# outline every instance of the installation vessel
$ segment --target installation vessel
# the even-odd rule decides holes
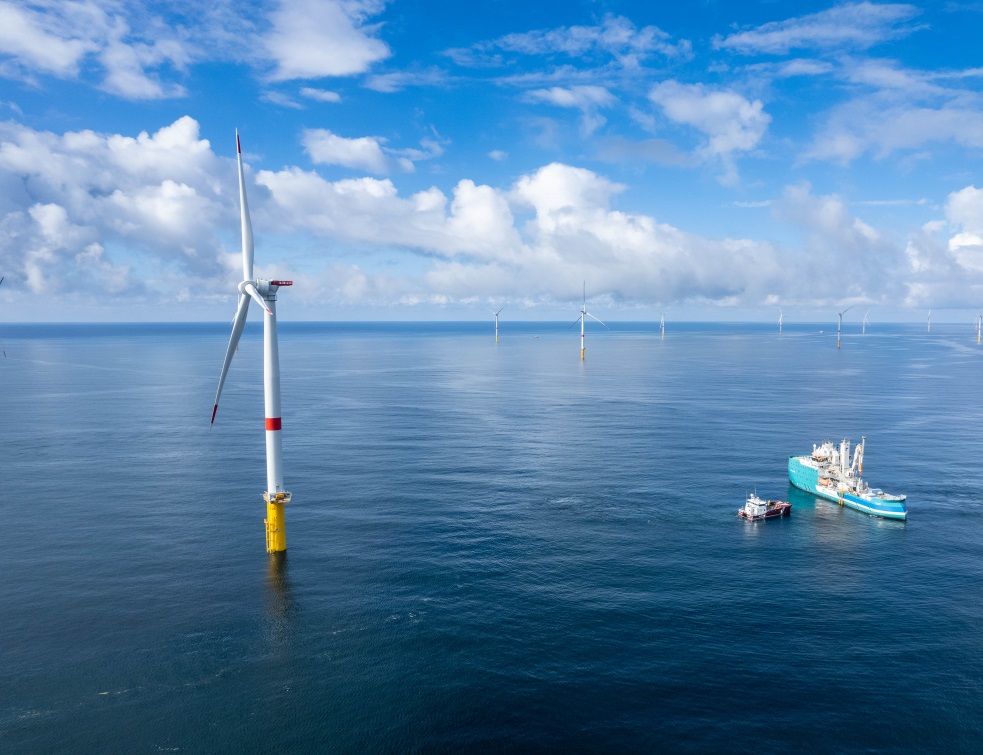
[[[866,437],[862,436],[862,442],[856,445],[851,459],[849,440],[842,440],[838,448],[829,440],[818,446],[814,445],[811,455],[791,456],[788,463],[789,480],[797,488],[848,507],[876,516],[905,520],[907,515],[904,495],[893,495],[876,488],[872,488],[861,478]]]

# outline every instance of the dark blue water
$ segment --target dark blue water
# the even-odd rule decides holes
[[[260,330],[250,326],[233,366],[214,428],[207,423],[228,334],[226,325],[3,326],[7,360],[0,360],[3,542],[0,561],[0,749],[13,752],[540,751],[978,751],[983,740],[983,412],[983,352],[969,328],[897,326],[845,337],[842,349],[816,326],[787,327],[780,339],[773,326],[673,325],[661,341],[657,325],[621,325],[588,333],[586,363],[580,363],[576,328],[503,322],[497,346],[491,325],[281,325],[285,480],[295,499],[287,509],[288,557],[270,560],[264,552],[264,453]],[[788,489],[786,459],[826,438],[856,440],[868,435],[864,472],[871,485],[909,494],[907,524],[872,518]],[[735,515],[749,489],[793,501],[790,519],[746,524]]]

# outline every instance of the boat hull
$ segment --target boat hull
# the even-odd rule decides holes
[[[885,499],[876,497],[864,498],[848,493],[825,489],[820,484],[818,469],[806,463],[810,456],[793,456],[789,458],[788,468],[789,480],[796,488],[847,507],[875,516],[893,519],[906,520],[907,512],[904,500]]]

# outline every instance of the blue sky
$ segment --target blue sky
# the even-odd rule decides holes
[[[825,320],[846,306],[871,310],[871,320],[925,320],[968,322],[983,308],[983,58],[979,55],[983,10],[980,3],[595,2],[485,3],[362,0],[237,3],[74,1],[0,2],[0,275],[0,301],[6,321],[221,320],[232,317],[240,273],[234,132],[241,131],[256,244],[257,275],[296,281],[280,298],[280,316],[296,320],[477,319],[504,305],[511,319],[570,320],[585,280],[591,310],[606,319],[748,319]]]

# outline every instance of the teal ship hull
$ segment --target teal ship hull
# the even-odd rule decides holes
[[[869,489],[862,493],[854,489],[840,490],[828,479],[820,477],[820,469],[813,465],[809,455],[790,456],[788,464],[789,480],[796,488],[847,507],[875,516],[901,520],[906,520],[907,514],[904,496],[890,496],[882,497],[881,490]]]

